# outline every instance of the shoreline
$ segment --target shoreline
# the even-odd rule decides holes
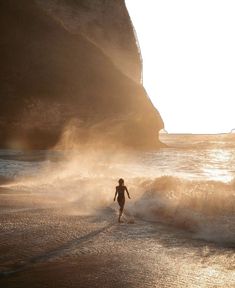
[[[108,207],[102,209],[91,215],[81,215],[76,206],[56,207],[41,209],[30,209],[28,204],[28,210],[22,211],[5,212],[0,214],[1,226],[0,251],[1,255],[0,280],[0,286],[5,288],[50,287],[131,287],[221,287],[232,288],[235,284],[232,267],[235,267],[234,250],[218,246],[201,240],[193,239],[191,234],[184,231],[175,229],[163,224],[144,221],[137,218],[133,224],[124,223],[118,225],[116,211]]]

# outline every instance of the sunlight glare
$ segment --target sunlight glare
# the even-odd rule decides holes
[[[125,0],[137,34],[143,58],[143,77],[144,85],[153,103],[159,111],[164,121],[166,130],[170,133],[217,133],[230,132],[235,126],[235,116],[233,103],[235,95],[235,18],[235,2],[231,0],[201,0],[195,1],[181,0],[177,1],[171,0],[160,1],[156,0]]]

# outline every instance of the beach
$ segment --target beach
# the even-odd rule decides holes
[[[194,143],[189,140],[186,148],[183,139],[168,136],[168,144],[173,146],[154,152],[119,155],[89,151],[89,153],[54,151],[35,151],[29,152],[8,150],[1,150],[0,225],[0,286],[4,288],[13,287],[156,287],[213,287],[227,288],[235,286],[234,221],[234,185],[233,154],[234,148],[231,141],[215,138],[204,147],[204,141],[196,137]],[[126,199],[124,223],[118,223],[118,204],[113,201],[115,187],[120,176],[124,177],[132,199]]]
[[[1,268],[0,281],[1,287],[130,287],[234,287],[235,283],[235,262],[233,249],[220,246],[210,242],[194,239],[193,234],[173,227],[159,223],[146,221],[136,218],[133,223],[129,224],[126,217],[124,223],[117,223],[117,212],[112,207],[97,211],[94,215],[81,216],[76,206],[46,208],[38,207],[32,208],[30,204],[27,206],[14,208],[5,206],[0,215],[1,223]],[[1,195],[1,206],[6,201],[15,196],[20,199],[21,195]]]

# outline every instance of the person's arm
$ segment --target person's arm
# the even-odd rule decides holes
[[[115,202],[116,198],[118,192],[117,191],[117,186],[116,188],[116,192],[115,193],[114,200]]]
[[[125,185],[125,189],[127,193],[129,199],[131,199],[127,188]]]

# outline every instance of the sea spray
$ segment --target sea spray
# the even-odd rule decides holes
[[[43,152],[35,152],[35,161],[27,155],[21,155],[21,159],[11,156],[9,161],[15,167],[25,167],[15,174],[11,182],[9,175],[5,175],[8,180],[1,184],[1,188],[17,191],[26,194],[29,200],[30,194],[37,195],[37,203],[33,204],[47,207],[56,205],[68,207],[70,205],[77,214],[94,214],[99,208],[110,206],[118,210],[117,205],[113,204],[113,198],[118,179],[122,177],[129,189],[132,199],[126,201],[125,210],[134,216],[153,221],[159,221],[184,229],[192,231],[196,237],[223,243],[234,243],[235,235],[234,226],[235,204],[235,181],[226,182],[210,180],[208,178],[200,179],[200,177],[191,178],[186,174],[187,170],[174,175],[164,175],[165,167],[173,162],[174,151],[166,149],[153,153],[122,152],[113,148],[108,151],[93,149],[75,149],[64,151],[57,150],[45,153],[47,157],[37,157]],[[201,160],[197,156],[193,167],[196,176]],[[5,171],[11,171],[10,166]],[[6,159],[2,162],[6,165]]]
[[[184,229],[194,232],[197,237],[208,240],[212,240],[216,242],[222,242],[234,245],[235,233],[235,202],[234,181],[227,183],[212,181],[190,181],[169,176],[164,176],[153,180],[146,180],[138,184],[143,190],[142,196],[130,208],[134,214],[145,219],[153,221],[159,221]]]

